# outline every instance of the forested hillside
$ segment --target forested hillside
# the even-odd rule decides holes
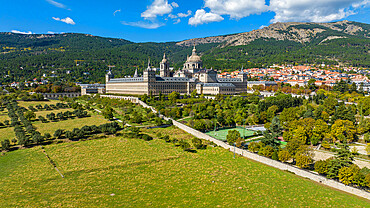
[[[44,75],[52,79],[67,81],[92,82],[103,82],[108,65],[115,65],[114,72],[117,76],[132,75],[137,66],[140,73],[147,65],[147,61],[150,56],[152,66],[157,67],[164,53],[166,53],[171,65],[176,69],[180,68],[191,51],[193,45],[197,45],[197,51],[201,54],[205,67],[221,70],[234,70],[242,67],[260,67],[272,64],[312,64],[316,63],[339,64],[370,68],[370,25],[354,22],[343,21],[335,23],[276,23],[262,29],[245,33],[188,40],[180,42],[154,43],[134,43],[123,39],[105,38],[84,34],[69,33],[65,34],[41,34],[25,35],[9,33],[0,33],[0,82],[4,84],[12,82],[39,78]]]

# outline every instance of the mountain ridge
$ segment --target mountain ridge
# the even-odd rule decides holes
[[[363,30],[362,34],[364,38],[370,38],[370,29],[369,25],[362,23],[348,21],[346,20],[342,21],[329,23],[314,23],[294,22],[290,22],[282,23],[280,22],[274,23],[266,27],[248,32],[245,32],[227,35],[217,36],[213,36],[202,38],[195,38],[177,42],[177,45],[187,46],[211,43],[221,43],[222,47],[229,46],[233,46],[246,45],[253,41],[257,39],[264,38],[271,38],[277,40],[287,40],[302,43],[310,42],[318,34],[329,30],[338,32],[345,36],[346,35],[351,35],[359,37],[358,32]],[[359,26],[359,24],[366,25],[366,28]],[[302,26],[307,26],[306,28],[302,28]],[[283,33],[285,31],[291,34]]]

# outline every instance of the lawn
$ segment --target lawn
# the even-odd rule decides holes
[[[212,131],[206,133],[206,134],[215,138],[222,141],[226,141],[226,136],[227,138],[228,131],[233,130],[237,130],[240,134],[241,136],[245,135],[246,136],[252,136],[254,133],[254,131],[248,130],[241,127],[238,127],[234,128],[218,130],[216,132]]]
[[[145,207],[149,206],[158,207],[369,207],[369,201],[332,189],[283,171],[240,157],[233,159],[232,153],[218,147],[209,147],[205,150],[200,150],[196,153],[185,152],[169,143],[157,139],[147,142],[142,140],[117,137],[109,137],[103,139],[54,144],[45,147],[46,151],[66,178],[61,177],[50,164],[40,147],[9,152],[0,157],[0,199],[2,207]],[[187,134],[173,127],[163,130],[161,134],[169,133],[177,137],[182,137]],[[150,134],[156,134],[158,129],[144,131]]]
[[[49,104],[48,105],[52,104],[56,105],[54,104],[59,103],[62,101],[56,100],[45,100],[43,101],[19,101],[18,104],[19,106],[28,108],[28,107],[32,105],[32,106],[36,107],[35,106],[40,104],[40,106],[41,104],[43,108],[45,104]]]

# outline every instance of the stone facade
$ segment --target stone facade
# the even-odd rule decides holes
[[[123,94],[132,94],[139,95],[148,94],[157,95],[161,93],[168,94],[175,91],[181,94],[189,94],[193,91],[196,90],[198,94],[207,94],[211,95],[222,94],[234,94],[239,92],[243,92],[247,90],[247,74],[241,73],[237,78],[229,79],[217,78],[217,72],[211,69],[207,69],[203,68],[203,64],[201,58],[197,55],[195,47],[193,48],[192,54],[186,61],[183,66],[183,68],[175,72],[170,72],[169,64],[166,55],[163,56],[163,59],[160,63],[160,74],[156,75],[154,70],[152,69],[149,60],[147,69],[144,69],[143,76],[139,77],[136,70],[134,77],[130,78],[115,78],[110,70],[106,76],[106,93]]]
[[[80,84],[81,88],[81,95],[94,94],[104,94],[105,92],[105,84]]]

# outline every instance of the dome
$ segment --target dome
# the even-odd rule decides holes
[[[188,56],[187,62],[202,62],[201,57],[196,54],[196,50],[195,45],[192,51],[192,54],[189,58]]]
[[[201,62],[201,59],[198,55],[194,54],[196,55],[192,55],[188,58],[187,62]]]

